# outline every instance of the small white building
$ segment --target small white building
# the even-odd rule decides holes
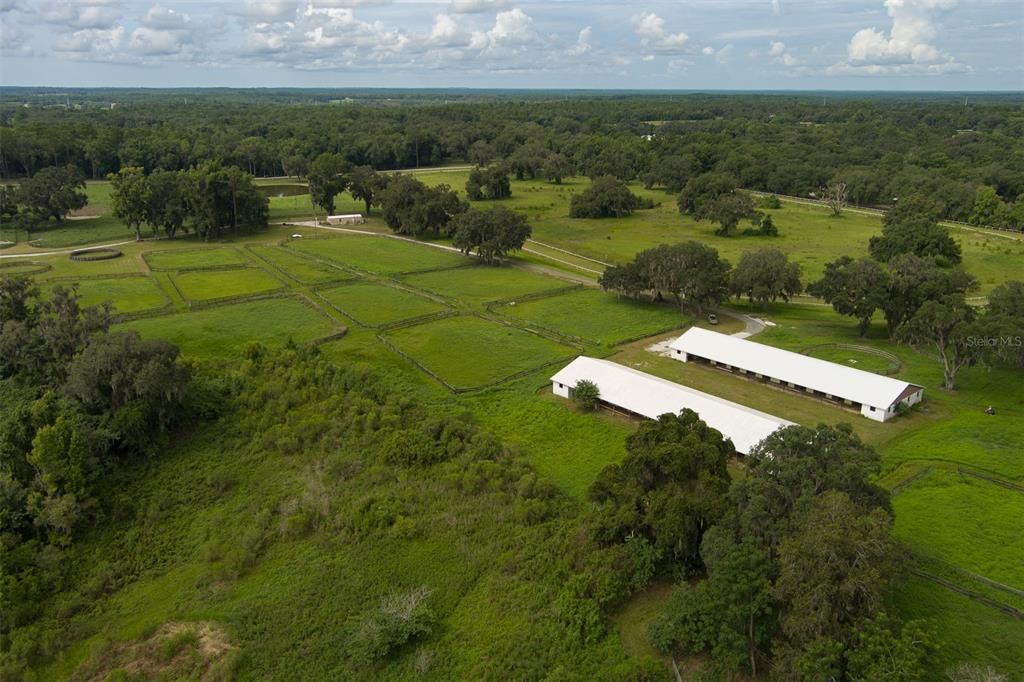
[[[357,213],[355,214],[343,214],[327,216],[326,221],[328,225],[346,225],[363,224],[365,221],[363,215]]]
[[[571,398],[573,390],[579,381],[589,380],[599,387],[601,403],[631,414],[652,419],[667,413],[677,414],[685,408],[693,410],[707,424],[731,440],[737,452],[746,455],[759,443],[772,433],[793,423],[610,361],[582,356],[577,358],[551,378],[553,393],[565,398]]]
[[[694,327],[688,330],[670,345],[672,357],[683,362],[702,362],[723,370],[774,385],[828,400],[860,411],[863,416],[883,423],[897,415],[899,405],[912,406],[923,399],[923,387],[896,379],[773,347],[752,341]]]

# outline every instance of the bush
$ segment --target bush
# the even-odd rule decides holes
[[[598,386],[594,382],[587,380],[581,380],[577,384],[573,391],[573,398],[577,405],[587,411],[593,411],[596,407],[600,399],[600,391]]]
[[[431,592],[427,587],[419,587],[405,594],[393,595],[382,600],[380,607],[358,625],[349,643],[351,656],[368,664],[384,659],[393,651],[411,641],[429,634],[435,619],[435,615],[426,604]]]

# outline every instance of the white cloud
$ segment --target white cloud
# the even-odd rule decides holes
[[[430,43],[446,45],[452,44],[458,39],[460,32],[457,21],[449,15],[445,14],[435,15],[429,38]]]
[[[246,1],[232,7],[227,13],[243,18],[260,22],[280,22],[294,18],[298,9],[296,0],[244,0]],[[312,8],[312,2],[308,7]]]
[[[142,20],[143,26],[156,30],[173,30],[186,28],[190,24],[190,19],[189,15],[175,10],[166,8],[159,6],[154,6],[147,11]]]
[[[769,46],[768,55],[771,62],[788,66],[797,66],[802,63],[782,41],[772,41]]]
[[[494,26],[486,32],[474,32],[471,37],[470,48],[481,50],[492,50],[506,48],[513,48],[534,42],[538,38],[532,27],[533,19],[522,10],[518,8],[501,12],[496,15]]]
[[[570,51],[571,56],[581,56],[591,51],[593,47],[591,43],[593,32],[591,26],[587,26],[580,30],[577,37],[577,41],[574,47]]]
[[[133,53],[144,57],[173,55],[181,52],[185,41],[183,33],[179,31],[163,30],[141,27],[135,29],[130,36],[128,44],[128,50]]]
[[[643,47],[657,53],[666,54],[675,54],[684,52],[689,39],[688,35],[682,32],[670,33],[665,29],[664,20],[656,14],[648,12],[642,12],[631,17],[634,33],[638,36]]]
[[[777,15],[780,14],[781,10],[780,4],[780,0],[772,0],[771,5],[773,13]]]
[[[44,5],[40,11],[40,16],[44,22],[63,26],[72,29],[112,29],[119,19],[121,14],[119,8],[102,0],[94,1],[87,0],[82,2],[52,2]]]
[[[111,29],[84,29],[73,32],[69,36],[63,37],[54,42],[52,49],[57,52],[65,53],[72,58],[91,61],[115,61],[119,59],[125,31],[124,27],[118,26]]]
[[[953,8],[957,0],[885,0],[885,5],[892,22],[888,34],[873,27],[858,30],[849,42],[847,53],[850,66],[933,65],[949,61],[933,43],[938,33],[934,18],[935,13]]]
[[[451,13],[459,14],[482,13],[502,9],[508,5],[507,0],[451,0],[448,10]]]

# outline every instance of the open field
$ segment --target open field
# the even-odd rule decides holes
[[[144,257],[150,268],[156,271],[181,271],[185,270],[224,267],[240,267],[248,264],[246,258],[237,250],[230,248],[195,248],[191,249],[180,249],[147,253]]]
[[[954,565],[1024,591],[1024,534],[1021,530],[1021,521],[1024,517],[1024,489],[1013,490],[945,468],[934,468],[894,496],[893,503],[896,514],[895,536],[909,546]]]
[[[343,285],[317,291],[318,295],[356,323],[369,327],[377,327],[391,323],[432,314],[444,310],[445,306],[419,295],[394,287],[373,283],[341,284]]]
[[[347,235],[330,238],[303,240],[290,247],[316,257],[325,259],[371,273],[389,275],[420,270],[460,266],[471,262],[468,258],[457,253],[396,239],[388,239],[390,243],[385,247],[380,246],[381,237]]]
[[[628,339],[652,335],[669,329],[687,327],[692,318],[672,305],[660,305],[637,301],[592,289],[586,289],[495,308],[495,312],[528,326],[539,325],[566,335],[578,337],[600,345],[613,345]]]
[[[108,302],[112,303],[117,313],[127,314],[157,309],[169,304],[170,300],[153,278],[142,276],[138,277],[122,277],[102,279],[82,279],[75,282],[55,282],[46,286],[50,289],[56,286],[68,286],[72,283],[76,285],[83,305],[90,306]]]
[[[498,267],[476,266],[453,270],[424,273],[406,276],[402,279],[409,284],[457,301],[478,305],[493,301],[515,299],[524,295],[564,288],[572,285],[572,283],[506,266]]]
[[[500,380],[520,372],[563,358],[567,360],[578,354],[575,349],[513,327],[471,316],[448,318],[387,332],[387,338],[399,348],[449,384],[458,388],[474,388]]]
[[[523,330],[536,325],[603,345],[613,360],[806,425],[847,422],[883,456],[883,484],[893,487],[929,466],[933,471],[901,488],[894,498],[897,538],[916,551],[1021,589],[1019,520],[1024,514],[1021,493],[954,472],[959,465],[1018,485],[1024,483],[1024,387],[1019,369],[972,367],[961,372],[957,392],[940,390],[941,370],[936,358],[887,341],[880,318],[864,340],[857,337],[855,322],[811,302],[772,305],[762,312],[741,304],[729,306],[774,322],[756,340],[799,352],[823,344],[854,344],[895,354],[901,361],[900,377],[926,386],[925,403],[907,417],[882,425],[835,406],[700,366],[681,363],[647,352],[653,338],[620,345],[622,339],[690,322],[669,306],[638,305],[588,288],[492,308],[513,326],[466,315],[385,332],[385,337],[451,385],[469,389],[525,371],[526,377],[477,393],[454,396],[376,338],[374,331],[353,327],[349,334],[322,347],[327,357],[371,366],[395,381],[467,407],[483,426],[523,453],[540,475],[580,501],[599,470],[622,457],[624,441],[635,425],[615,415],[579,413],[571,403],[552,397],[547,379],[558,367],[529,372],[543,363],[573,356],[578,350]],[[313,296],[306,287],[352,276],[308,256],[382,276],[317,291],[359,322],[380,326],[443,309],[426,298],[391,287],[385,277],[398,275],[403,284],[439,294],[464,313],[485,313],[484,304],[566,287],[570,283],[518,267],[463,267],[402,276],[404,272],[472,263],[461,255],[393,239],[353,236],[299,239],[285,247],[273,246],[290,231],[273,227],[263,234],[232,240],[228,247],[204,247],[192,238],[124,245],[124,257],[91,263],[72,262],[64,255],[34,258],[53,267],[32,277],[46,288],[52,278],[77,277],[86,304],[111,299],[123,313],[163,306],[170,294],[179,311],[185,306],[169,284],[173,280],[190,301],[287,289]],[[200,359],[236,355],[252,340],[274,345],[318,339],[339,330],[339,322],[294,297],[280,297],[138,320],[117,326],[177,343],[187,355]],[[537,238],[610,260],[625,260],[637,248],[694,235],[731,254],[769,243],[755,238],[712,239],[710,225],[687,225],[669,200],[649,215],[613,221],[572,221],[558,215],[574,182],[559,190],[552,185],[515,182],[510,205],[538,215]],[[901,615],[934,617],[943,646],[942,661],[989,661],[1010,672],[1024,672],[1024,660],[1014,644],[1024,639],[1021,623],[932,583],[914,577],[900,594]],[[784,235],[773,243],[801,257],[809,271],[841,253],[855,252],[878,219],[849,213],[833,224],[820,208],[786,203],[775,219]],[[187,566],[174,576],[153,576],[115,598],[108,616],[132,633],[174,613],[178,602],[189,603],[201,566]],[[1017,276],[1018,246],[963,234],[966,267],[992,283]],[[815,350],[814,355],[864,369],[883,370],[889,362],[870,354],[834,347]],[[641,650],[642,603],[621,621],[627,648]],[[267,571],[291,571],[297,563],[277,555],[269,558]],[[147,261],[160,271],[150,277],[89,279],[101,275],[147,272]],[[270,573],[240,584],[257,591],[272,580]],[[725,318],[717,331],[736,332],[743,326]],[[312,549],[302,546],[303,558],[331,563]],[[459,617],[469,619],[489,611],[480,604]],[[261,642],[259,634],[242,628],[248,641]],[[260,657],[267,670],[273,670],[273,656]],[[460,182],[440,174],[432,176],[459,187]],[[994,417],[983,413],[989,403],[997,409]],[[179,272],[198,267],[235,268]],[[817,241],[801,231],[820,231]],[[272,201],[305,201],[293,196]]]
[[[349,279],[353,276],[349,272],[302,255],[285,246],[254,245],[248,247],[251,252],[255,254],[300,283],[309,285]]]
[[[252,340],[272,346],[281,346],[289,339],[299,343],[309,341],[337,332],[340,328],[332,320],[297,298],[282,297],[213,307],[202,310],[137,320],[116,326],[120,329],[137,330],[144,338],[164,338],[179,346],[184,354],[202,357],[214,357],[236,355]]]
[[[228,270],[186,271],[171,275],[175,286],[184,298],[189,301],[205,301],[271,292],[280,289],[284,286],[280,281],[261,269],[253,268],[243,268]]]

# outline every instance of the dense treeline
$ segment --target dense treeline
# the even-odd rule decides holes
[[[214,104],[201,97],[190,106],[175,98],[142,98],[112,110],[5,108],[0,129],[0,173],[7,177],[28,176],[47,166],[73,164],[89,177],[100,178],[125,166],[179,171],[214,159],[256,175],[304,175],[308,162],[323,153],[340,154],[350,165],[385,169],[417,167],[455,161],[484,165],[503,159],[516,177],[545,177],[556,182],[573,173],[642,181],[677,192],[693,177],[713,170],[726,175],[741,187],[800,196],[818,192],[835,179],[841,180],[851,203],[885,205],[911,194],[927,194],[940,203],[941,217],[1021,224],[1012,205],[1024,191],[1024,116],[1011,104],[916,103],[889,99],[834,99],[828,102],[796,97],[690,95],[450,104],[442,106],[312,106],[255,99]]]

